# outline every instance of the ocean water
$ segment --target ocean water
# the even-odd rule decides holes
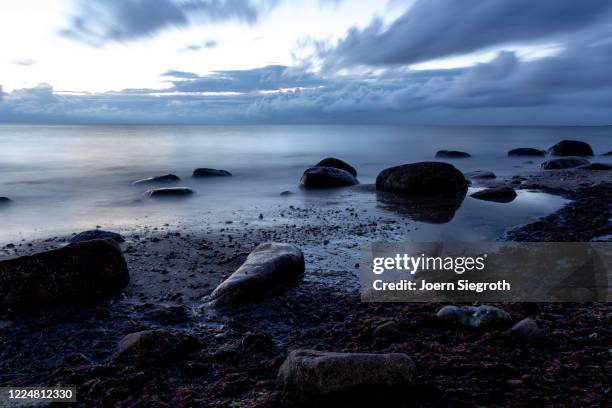
[[[314,192],[302,191],[296,186],[303,170],[329,155],[342,158],[356,167],[362,184],[373,183],[379,171],[393,165],[434,159],[435,152],[441,149],[466,151],[472,154],[472,159],[447,160],[463,171],[490,170],[501,176],[536,168],[541,159],[509,158],[506,154],[509,149],[517,147],[547,148],[562,139],[577,139],[589,142],[598,155],[612,149],[612,128],[598,127],[398,127],[372,126],[126,126],[0,125],[0,196],[10,197],[14,203],[0,208],[0,243],[70,233],[99,226],[124,230],[139,226],[178,222],[196,227],[203,220],[212,223],[235,219],[256,220],[258,215],[287,205],[357,205],[374,212],[389,213],[371,194],[353,193],[342,190]],[[457,231],[477,231],[475,239],[490,240],[510,226],[527,222],[557,209],[563,202],[561,198],[539,193],[522,192],[512,204],[486,203],[467,198],[450,222],[420,228],[420,239],[458,239]],[[198,193],[192,198],[160,202],[142,197],[147,186],[133,186],[132,181],[171,172],[182,178],[180,185],[192,188]],[[233,178],[191,179],[191,172],[198,167],[226,169],[233,173]],[[290,198],[278,196],[285,189],[295,192]],[[610,158],[599,157],[596,161],[611,162]]]

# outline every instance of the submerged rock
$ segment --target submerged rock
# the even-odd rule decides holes
[[[420,162],[418,163],[406,164],[386,169],[379,173],[376,180],[376,189],[382,191],[411,194],[424,196],[435,197],[457,198],[465,196],[468,185],[467,181],[462,173],[450,164],[439,162]]]
[[[135,185],[150,184],[163,183],[167,183],[178,182],[182,180],[177,176],[173,174],[167,174],[165,175],[159,176],[142,179],[136,181],[132,183]]]
[[[512,201],[517,197],[517,193],[513,188],[509,187],[495,187],[491,188],[488,188],[474,193],[469,196],[478,199],[487,201],[491,201],[503,203],[508,203]]]
[[[376,196],[379,203],[384,208],[416,221],[434,224],[441,224],[450,222],[461,205],[463,201],[464,197],[452,198],[437,198],[421,196],[412,196],[407,194],[378,191]]]
[[[79,242],[92,240],[96,239],[109,240],[119,243],[125,242],[125,238],[121,235],[117,233],[107,231],[97,230],[92,230],[84,231],[72,237],[69,241],[72,244]]]
[[[558,169],[565,169],[574,168],[590,164],[589,160],[573,157],[569,157],[571,158],[554,159],[543,162],[540,166],[541,169],[549,170]]]
[[[356,177],[357,173],[356,169],[347,163],[342,160],[333,157],[329,157],[322,160],[314,166],[317,167],[330,167],[340,169],[346,171],[352,175]]]
[[[146,196],[152,198],[180,197],[190,196],[194,194],[194,191],[192,189],[185,187],[172,187],[168,188],[162,188],[149,190],[143,194]]]
[[[303,275],[305,268],[304,258],[301,250],[294,245],[281,243],[266,243],[258,246],[250,253],[243,265],[215,289],[210,296],[210,303],[215,306],[227,306],[255,300],[263,297],[275,290],[293,283]]]
[[[592,149],[589,144],[581,141],[567,140],[563,140],[550,148],[549,151],[551,155],[556,156],[593,156],[594,154]]]
[[[464,306],[460,307],[451,305],[444,307],[437,312],[437,318],[443,321],[460,325],[474,327],[479,327],[498,324],[502,324],[510,321],[510,315],[503,310],[496,307],[484,305],[478,306]]]
[[[308,188],[328,188],[348,186],[359,184],[359,182],[353,175],[346,171],[332,167],[313,167],[308,169],[304,172],[299,184],[303,187]]]
[[[473,171],[465,173],[465,176],[469,178],[476,179],[495,179],[496,175],[492,172],[488,171],[484,171],[476,170],[477,171]]]
[[[338,398],[342,401],[346,402],[345,398],[355,399],[370,398],[376,395],[381,396],[390,391],[412,385],[415,377],[415,365],[412,359],[405,354],[397,353],[382,354],[366,353],[348,353],[326,352],[310,350],[293,350],[288,356],[279,369],[277,380],[277,386],[281,389],[291,398],[301,403],[312,404]]]
[[[469,158],[472,156],[468,153],[460,151],[446,150],[441,150],[436,152],[435,157],[438,158]]]
[[[592,163],[588,164],[577,167],[579,169],[587,170],[604,171],[612,170],[612,166],[611,164],[599,163]]]
[[[0,262],[0,306],[27,306],[46,303],[68,303],[100,295],[119,293],[129,283],[129,274],[126,262],[120,249],[116,243],[106,240],[92,240],[77,243],[58,249]]]
[[[508,156],[521,156],[540,157],[545,156],[546,152],[543,150],[532,148],[517,148],[509,151],[508,152]]]
[[[193,171],[192,177],[198,178],[201,177],[228,177],[233,175],[229,172],[230,171],[208,168],[198,168]]]
[[[525,343],[532,344],[538,343],[542,342],[545,338],[545,334],[543,330],[539,327],[535,320],[531,318],[525,318],[514,325],[510,330],[510,334],[517,339]]]
[[[157,330],[148,330],[131,333],[121,339],[118,346],[118,353],[116,359],[120,361],[130,362],[134,362],[141,365],[160,364],[172,363],[182,356],[196,350],[199,346],[199,342],[195,337],[179,332],[172,332],[167,330],[159,329]]]

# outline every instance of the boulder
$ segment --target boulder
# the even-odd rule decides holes
[[[118,245],[112,241],[104,240],[92,240],[72,244],[62,248],[18,258],[0,261],[0,306],[29,306],[34,304],[74,302],[95,296],[119,293],[129,283],[129,274],[126,262]]]
[[[519,340],[524,343],[530,344],[534,344],[542,342],[545,338],[545,332],[540,328],[535,320],[531,318],[525,318],[514,325],[510,330],[510,334],[515,338]]]
[[[288,356],[281,366],[277,376],[277,386],[281,389],[291,398],[300,403],[311,405],[328,402],[334,399],[346,403],[348,398],[352,402],[383,395],[412,385],[415,378],[415,365],[412,359],[405,354],[399,353],[378,354],[370,353],[348,353],[328,352],[309,350],[294,350]]]
[[[193,195],[195,193],[192,189],[185,187],[171,187],[169,188],[162,188],[149,190],[144,193],[145,197],[156,198],[182,197]]]
[[[163,183],[169,183],[178,182],[182,180],[177,176],[173,174],[167,174],[165,175],[159,176],[142,179],[136,181],[132,183],[135,185],[150,184]]]
[[[211,306],[229,306],[262,298],[275,290],[288,285],[298,280],[304,273],[305,265],[302,251],[294,245],[281,243],[266,243],[258,246],[250,253],[243,265],[215,289],[210,296]]]
[[[469,196],[480,200],[491,201],[502,203],[508,203],[514,200],[518,196],[514,189],[510,187],[498,187],[488,188],[474,193]]]
[[[573,157],[568,158],[556,159],[549,160],[541,163],[540,168],[545,170],[564,169],[574,168],[590,164],[589,160]]]
[[[357,173],[356,169],[347,163],[339,159],[330,157],[322,160],[314,166],[317,167],[330,167],[340,169],[346,171],[352,175],[356,177]]]
[[[508,156],[519,156],[540,157],[545,156],[546,152],[543,150],[532,148],[517,148],[509,151],[508,152]]]
[[[332,167],[313,167],[306,170],[303,174],[299,184],[305,188],[328,188],[348,186],[359,184],[359,182],[353,175],[346,171]]]
[[[589,144],[581,141],[567,140],[563,140],[550,148],[549,151],[551,155],[556,156],[593,156],[594,154],[592,149]]]
[[[171,363],[175,361],[179,358],[198,349],[199,345],[197,338],[180,332],[172,332],[167,330],[160,329],[156,330],[147,330],[131,333],[122,338],[118,345],[118,352],[116,359],[123,362],[133,362],[140,365],[150,365]]]
[[[96,239],[109,240],[119,243],[125,242],[125,238],[121,235],[117,233],[106,231],[95,229],[97,230],[90,230],[82,232],[73,237],[68,241],[72,244],[79,242],[92,240]]]
[[[579,169],[588,170],[603,171],[607,171],[612,170],[612,166],[611,164],[599,163],[591,163],[589,164],[588,164],[577,167]]]
[[[228,177],[233,175],[229,172],[225,170],[221,170],[208,168],[198,168],[193,171],[192,177],[198,178],[203,177]]]
[[[465,176],[472,179],[495,179],[496,175],[492,172],[488,171],[483,171],[475,170],[477,171],[473,171],[465,173]]]
[[[433,197],[457,198],[465,196],[468,184],[463,174],[453,166],[451,164],[439,162],[420,162],[418,163],[406,164],[386,169],[379,173],[376,180],[376,190],[383,191]]]
[[[436,152],[435,157],[438,158],[469,158],[472,156],[468,153],[460,151],[446,150],[441,150]]]
[[[444,307],[437,312],[437,318],[443,321],[464,326],[475,327],[479,327],[506,323],[510,321],[510,315],[503,310],[496,307],[486,305],[476,306],[464,306],[460,307],[452,305]]]

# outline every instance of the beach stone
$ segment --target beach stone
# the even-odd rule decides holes
[[[201,177],[228,177],[233,175],[228,171],[216,169],[206,168],[198,168],[194,170],[192,177],[198,178]]]
[[[438,158],[469,158],[472,156],[468,153],[460,151],[446,150],[441,150],[436,152],[435,157]]]
[[[305,171],[299,183],[301,187],[310,188],[327,188],[349,186],[359,184],[359,182],[353,175],[346,171],[332,167],[312,167]]]
[[[11,201],[8,197],[4,197],[0,196],[0,206],[5,205],[11,203],[12,199]]]
[[[119,243],[125,242],[125,238],[121,235],[117,233],[113,232],[106,231],[95,229],[97,230],[92,230],[84,231],[72,237],[69,241],[72,244],[79,242],[87,241],[96,239],[109,240]]]
[[[550,148],[549,151],[551,155],[556,156],[593,156],[594,154],[591,146],[587,143],[581,141],[569,140],[563,140]]]
[[[329,157],[322,160],[314,166],[317,167],[330,167],[340,169],[346,171],[352,175],[356,177],[357,173],[356,169],[347,163],[342,160],[333,157]]]
[[[510,315],[503,310],[496,307],[486,305],[476,306],[464,306],[460,307],[452,305],[442,307],[437,313],[437,318],[443,321],[464,326],[475,327],[480,327],[498,324],[502,324],[510,321]]]
[[[177,176],[173,174],[167,174],[165,175],[159,176],[142,179],[136,181],[132,183],[135,185],[150,184],[161,183],[167,183],[178,182],[182,180]]]
[[[510,330],[511,335],[521,341],[525,343],[532,344],[541,342],[545,339],[545,335],[544,331],[540,328],[535,320],[531,318],[525,318],[514,325]]]
[[[126,262],[120,249],[115,242],[106,240],[90,240],[69,245],[62,248],[0,262],[0,306],[30,306],[35,304],[56,303],[70,303],[95,296],[119,293],[129,283],[129,274]]]
[[[302,252],[297,246],[283,243],[266,243],[258,246],[250,253],[243,265],[215,289],[210,296],[211,306],[229,306],[262,298],[277,289],[295,282],[303,275],[305,268],[304,257]]]
[[[420,162],[418,163],[406,164],[385,169],[377,176],[376,183],[376,189],[382,191],[411,194],[424,196],[435,197],[457,198],[465,196],[468,184],[463,174],[453,166],[451,164],[439,162]]]
[[[149,190],[143,194],[151,198],[158,198],[179,197],[191,196],[195,192],[191,189],[186,187],[172,187],[168,188],[162,188]]]
[[[325,402],[335,398],[349,398],[370,397],[374,394],[382,394],[400,388],[412,385],[415,377],[415,365],[413,361],[408,355],[400,353],[377,354],[371,353],[346,353],[330,352],[299,349],[291,352],[281,366],[277,376],[277,386],[293,399],[301,403],[314,404],[318,402]]]
[[[503,187],[498,187],[488,188],[474,193],[470,195],[471,197],[482,200],[488,201],[492,201],[502,203],[508,203],[512,201],[517,197],[517,193],[514,189],[510,187]]]
[[[527,156],[540,157],[545,156],[546,151],[542,150],[533,148],[517,148],[509,151],[508,152],[508,156]]]
[[[573,157],[568,157],[570,158],[554,159],[543,162],[540,166],[541,169],[549,170],[558,169],[565,169],[574,168],[590,164],[589,160]]]
[[[599,163],[592,163],[576,167],[579,169],[588,170],[603,171],[607,171],[612,170],[612,166],[611,164]]]
[[[476,170],[477,171],[473,171],[465,173],[465,176],[469,178],[476,179],[492,179],[496,178],[496,176],[493,172]]]
[[[375,328],[373,332],[373,337],[377,339],[392,339],[397,338],[400,334],[400,329],[398,324],[394,321],[390,321],[383,323]]]
[[[199,343],[196,337],[179,332],[174,332],[162,329],[155,330],[147,330],[131,333],[125,336],[119,341],[116,359],[120,361],[130,362],[134,362],[141,365],[148,365],[170,363],[181,357],[198,349]]]

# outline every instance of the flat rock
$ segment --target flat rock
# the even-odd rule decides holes
[[[502,203],[508,203],[512,201],[517,197],[517,193],[513,188],[509,187],[495,187],[491,188],[488,188],[474,193],[469,196],[480,200],[491,201]]]
[[[95,229],[97,230],[92,230],[84,231],[72,237],[69,241],[72,244],[79,242],[92,240],[96,239],[109,240],[119,243],[125,242],[125,238],[121,235],[117,233],[113,232],[106,231]]]
[[[586,170],[603,171],[607,171],[612,170],[612,166],[611,164],[601,163],[592,163],[580,166],[576,168]]]
[[[304,257],[302,251],[294,245],[281,243],[266,243],[258,246],[250,253],[243,265],[215,289],[210,296],[210,301],[212,306],[229,306],[262,298],[275,290],[288,285],[296,281],[303,275],[305,268]]]
[[[560,169],[565,169],[574,168],[590,164],[589,160],[573,157],[568,158],[554,159],[543,162],[540,166],[541,169],[549,170]]]
[[[126,262],[118,245],[112,241],[104,240],[90,240],[69,245],[62,248],[0,262],[0,306],[26,306],[49,303],[69,303],[96,296],[119,293],[129,283],[129,274]]]
[[[550,148],[549,151],[551,155],[556,156],[592,156],[594,155],[593,151],[591,147],[588,143],[580,141],[570,140],[563,140]]]
[[[198,178],[201,177],[228,177],[233,175],[229,172],[230,171],[208,168],[198,168],[193,171],[192,177]]]
[[[317,167],[330,167],[340,169],[346,171],[352,175],[356,177],[357,173],[356,169],[344,161],[333,157],[329,157],[322,160],[314,166]]]
[[[510,315],[503,310],[496,307],[486,305],[476,306],[462,306],[460,307],[452,305],[445,306],[437,312],[437,318],[443,321],[464,326],[475,327],[480,327],[506,323],[510,321]]]
[[[435,157],[438,158],[469,158],[472,156],[468,153],[460,151],[448,150],[441,150],[436,152]]]
[[[173,174],[167,174],[165,175],[152,177],[139,180],[138,180],[132,183],[135,185],[150,184],[165,183],[169,183],[178,182],[182,180],[177,176]]]
[[[544,331],[540,328],[535,320],[531,318],[525,318],[514,325],[510,330],[510,334],[515,338],[525,343],[530,344],[540,343],[545,339],[545,335]]]
[[[406,164],[386,169],[379,173],[376,180],[376,189],[382,191],[401,193],[432,197],[457,198],[465,196],[468,187],[468,183],[463,174],[453,166],[451,164],[439,162],[420,162],[418,163]]]
[[[318,402],[324,402],[337,398],[345,402],[345,398],[356,399],[367,398],[376,395],[382,395],[390,391],[412,385],[415,377],[415,365],[412,359],[405,354],[397,353],[382,354],[366,353],[348,353],[328,352],[309,350],[294,350],[288,356],[279,369],[277,380],[277,386],[293,399],[304,404],[314,404]]]
[[[149,190],[143,194],[147,197],[154,198],[184,197],[194,195],[194,191],[192,189],[185,187],[170,187],[168,188],[161,188]]]
[[[353,175],[346,171],[332,167],[313,167],[306,170],[303,174],[299,183],[301,187],[314,189],[319,188],[328,188],[350,186],[358,184],[360,183]]]
[[[476,170],[477,171],[473,171],[465,173],[464,173],[466,177],[473,179],[494,179],[497,177],[496,176],[493,172]]]
[[[148,330],[131,333],[122,338],[118,345],[118,353],[116,357],[117,360],[127,362],[133,362],[140,365],[165,364],[170,363],[183,356],[198,349],[199,343],[195,337],[179,332],[174,332],[161,329],[156,330]]]
[[[547,151],[533,148],[517,148],[509,151],[508,152],[508,156],[522,156],[537,157],[541,157],[545,156],[546,152]]]

